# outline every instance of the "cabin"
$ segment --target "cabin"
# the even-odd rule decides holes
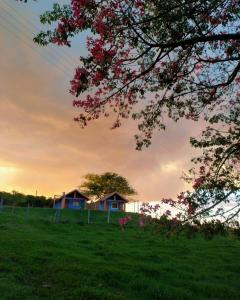
[[[82,193],[82,192],[77,189],[75,189],[65,194],[64,192],[62,196],[54,200],[54,208],[58,208],[58,209],[62,208],[77,209],[85,209],[86,205],[86,202],[89,201],[89,198]]]
[[[124,212],[126,209],[126,203],[130,202],[124,197],[117,192],[113,192],[105,196],[97,201],[98,207],[99,210],[104,211],[120,211]]]

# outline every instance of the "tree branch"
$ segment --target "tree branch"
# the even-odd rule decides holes
[[[240,40],[240,33],[235,33],[237,34],[222,34],[203,36],[199,36],[188,39],[175,42],[165,43],[159,43],[153,44],[148,42],[142,38],[142,39],[148,46],[153,47],[158,47],[162,49],[169,48],[174,48],[183,46],[192,45],[199,43],[206,42],[222,41],[235,40]]]

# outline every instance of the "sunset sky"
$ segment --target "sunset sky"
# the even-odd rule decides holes
[[[188,122],[176,124],[169,122],[166,132],[156,132],[151,147],[140,152],[135,150],[134,134],[136,130],[136,124],[130,120],[125,122],[121,128],[116,130],[110,130],[111,120],[99,120],[83,130],[72,120],[78,112],[72,106],[72,98],[68,92],[70,79],[74,69],[78,62],[78,56],[84,53],[84,36],[75,40],[72,49],[52,47],[41,48],[32,42],[32,38],[41,26],[37,17],[40,13],[49,8],[54,1],[47,0],[26,4],[18,3],[14,0],[0,0],[0,47],[1,51],[0,62],[0,160],[0,190],[10,191],[15,190],[26,193],[35,194],[36,189],[39,194],[51,196],[73,189],[81,183],[83,175],[90,172],[99,173],[107,171],[117,172],[126,177],[138,192],[137,199],[146,201],[159,200],[163,197],[173,197],[179,192],[185,189],[186,185],[180,178],[182,172],[190,167],[190,158],[197,152],[189,146],[189,136],[200,134],[200,125]]]

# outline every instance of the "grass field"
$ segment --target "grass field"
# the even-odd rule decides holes
[[[205,240],[199,236],[190,240],[183,236],[167,239],[157,234],[151,229],[144,231],[136,227],[134,220],[125,232],[121,232],[117,225],[118,213],[111,215],[110,224],[106,224],[107,217],[105,213],[96,212],[91,214],[91,224],[87,224],[87,212],[73,211],[64,211],[60,223],[53,223],[54,210],[48,209],[17,209],[13,211],[7,209],[0,213],[0,299],[81,299],[85,300],[124,299],[147,299],[151,300],[164,299],[172,300],[183,299],[240,300],[240,294],[240,240],[228,237],[215,237],[212,241]]]

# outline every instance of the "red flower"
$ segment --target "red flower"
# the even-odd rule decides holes
[[[205,180],[205,176],[200,176],[199,178],[195,179],[193,186],[194,189],[197,189],[202,186]]]

